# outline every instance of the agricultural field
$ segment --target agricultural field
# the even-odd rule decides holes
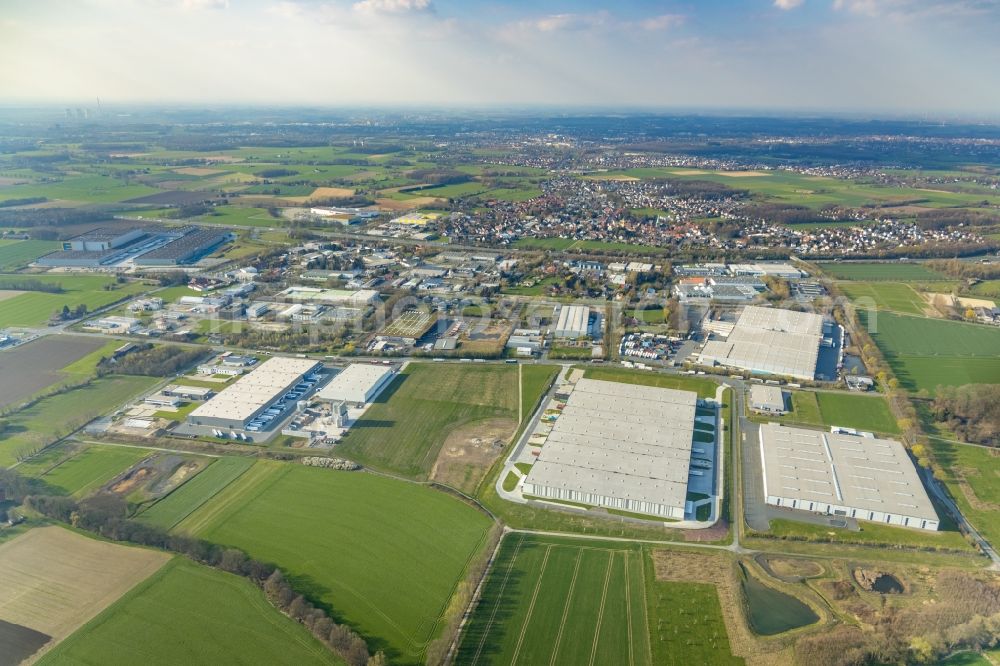
[[[226,457],[216,459],[198,474],[142,512],[138,517],[143,522],[168,530],[172,528],[237,479],[253,466],[253,460],[245,458]]]
[[[47,275],[31,275],[29,279],[61,285],[63,293],[51,293],[36,291],[27,291],[10,298],[0,300],[0,328],[12,326],[35,327],[45,325],[51,316],[66,306],[72,309],[79,305],[86,305],[90,312],[127,297],[148,290],[148,286],[138,282],[116,283],[114,278],[106,276]],[[26,280],[28,275],[0,275],[0,290],[13,286],[16,282]]]
[[[61,244],[55,241],[33,240],[0,240],[0,271],[11,271],[22,267],[34,261],[43,255],[60,248]]]
[[[915,317],[879,311],[876,319],[862,309],[858,313],[861,324],[866,327],[902,386],[911,391],[925,389],[932,391],[939,385],[957,386],[972,383],[1000,383],[1000,329],[978,324]]]
[[[34,476],[44,485],[46,494],[65,494],[84,497],[99,489],[119,474],[141,460],[149,454],[150,450],[134,447],[95,445],[85,445],[67,456],[68,452],[60,448],[56,453],[56,457],[48,455],[48,451],[44,452],[37,463],[33,458],[30,462],[34,464],[28,470],[22,469],[24,465],[18,467],[18,471],[27,476]]]
[[[889,310],[905,314],[922,315],[927,310],[929,306],[926,300],[909,283],[885,282],[842,282],[837,287],[852,301],[855,308],[871,307],[867,303],[875,304],[875,308]]]
[[[260,227],[279,227],[284,225],[283,219],[271,217],[265,208],[250,208],[231,206],[218,206],[212,209],[212,213],[196,218],[198,222],[225,225]]]
[[[423,480],[430,476],[446,439],[457,430],[473,438],[477,427],[487,422],[495,426],[501,421],[505,439],[512,436],[518,424],[518,366],[491,364],[474,365],[410,363],[404,372],[380,395],[337,446],[340,455],[379,469]],[[523,366],[524,379],[529,383],[532,376],[548,376],[553,370],[546,366]],[[525,396],[525,405],[534,404],[537,396]]]
[[[46,197],[51,200],[58,200],[79,203],[112,203],[158,193],[157,189],[138,184],[131,184],[109,176],[99,175],[84,175],[82,176],[69,176],[59,181],[36,184],[17,185],[0,189],[0,201],[36,197]]]
[[[654,663],[675,666],[686,666],[690,664],[744,664],[744,659],[732,655],[716,586],[710,583],[659,581],[650,576],[649,588],[650,620],[649,625]]]
[[[901,263],[897,262],[875,263],[849,262],[837,262],[835,263],[818,263],[819,268],[828,275],[839,280],[866,281],[924,281],[945,280],[950,279],[945,276],[917,263]]]
[[[136,585],[160,569],[169,559],[168,555],[154,550],[128,547],[89,538],[64,528],[51,526],[34,528],[0,545],[0,613],[8,626],[0,634],[0,651],[5,663],[17,663],[31,655],[43,645],[50,647],[68,636]]]
[[[463,633],[456,662],[473,666],[484,664],[652,664],[647,612],[645,553],[637,545],[596,543],[585,545],[570,541],[547,541],[520,533],[506,536],[474,612]]]
[[[177,557],[124,596],[42,658],[39,664],[108,664],[120,662],[126,654],[129,662],[146,664],[215,663],[312,664],[337,664],[342,663],[301,625],[278,612],[264,597],[262,592],[246,579]]]
[[[333,609],[336,616],[361,632],[375,649],[385,649],[392,663],[420,664],[425,647],[440,631],[438,624],[470,559],[481,547],[491,520],[474,508],[446,494],[426,487],[361,472],[342,472],[296,465],[261,461],[174,528],[215,542],[242,548],[253,557],[277,564],[298,582],[305,593]]]
[[[678,375],[669,375],[640,371],[612,368],[585,368],[584,378],[601,380],[697,392],[700,398],[714,398],[718,384],[710,379]]]
[[[81,427],[94,418],[106,413],[143,391],[147,390],[157,382],[156,378],[137,376],[110,376],[98,379],[86,386],[43,399],[28,408],[19,411],[5,418],[8,427],[0,437],[0,466],[8,466],[27,453],[36,451],[65,435]]]
[[[11,349],[0,352],[0,377],[17,377],[17,381],[5,381],[0,384],[0,408],[25,400],[47,388],[56,384],[74,380],[91,373],[78,373],[72,371],[76,366],[69,371],[64,370],[107,345],[98,339],[63,335],[43,337]]]
[[[1000,461],[997,449],[965,444],[960,444],[931,438],[931,446],[935,460],[943,471],[943,480],[962,513],[986,538],[992,544],[1000,543]]]

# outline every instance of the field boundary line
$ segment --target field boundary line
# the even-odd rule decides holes
[[[539,570],[535,588],[532,595],[531,601],[522,626],[511,662],[512,665],[517,663],[518,656],[528,627],[530,626],[530,622],[547,565],[553,546],[549,545],[546,549],[542,564]]]
[[[625,584],[626,620],[628,643],[629,662],[630,666],[635,665],[634,654],[632,620],[632,614],[630,593],[629,566],[629,559],[626,554],[623,558]]]
[[[506,573],[499,589],[496,601],[487,623],[472,661],[473,665],[477,664],[483,647],[491,629],[502,600],[502,596],[519,553],[524,540],[523,533],[514,547],[514,551],[508,564]]]
[[[595,660],[600,634],[606,602],[607,593],[615,554],[614,552],[609,552],[609,560],[607,568],[603,587],[601,603],[595,627],[593,643],[588,665],[593,666]]]
[[[583,550],[578,550],[576,562],[573,575],[567,595],[559,628],[555,642],[552,655],[549,662],[550,666],[555,665],[565,627],[566,621],[568,617],[578,575],[581,565]]]
[[[175,527],[194,535],[208,531],[215,526],[219,516],[226,514],[233,506],[246,497],[251,491],[260,490],[262,485],[269,481],[275,482],[283,476],[286,470],[280,462],[273,466],[265,464],[265,461],[257,461],[253,467],[260,465],[261,473],[255,478],[250,478],[242,488],[235,487],[229,496],[220,498],[216,507],[210,506],[211,500],[202,505],[198,510],[205,509],[205,515],[198,516],[196,511],[178,523]],[[234,485],[230,484],[211,499],[216,499]],[[197,518],[184,530],[182,525],[189,518]],[[252,469],[244,473],[240,478],[252,473]]]
[[[648,601],[646,586],[646,554],[644,551],[639,553],[640,561],[641,585],[640,587],[642,600],[643,627],[646,638],[648,661],[647,663],[652,664],[653,660],[652,650],[651,635],[649,624]]]

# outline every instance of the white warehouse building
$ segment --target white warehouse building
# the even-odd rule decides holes
[[[581,503],[666,518],[683,519],[685,515],[697,396],[692,392],[580,378],[546,440],[523,485],[523,493],[528,496]]]
[[[900,442],[839,431],[826,432],[771,423],[761,425],[759,430],[766,502],[771,505],[892,525],[930,530],[938,530],[939,519],[914,466]]]
[[[366,364],[351,364],[332,379],[316,396],[320,400],[331,402],[344,402],[356,406],[362,406],[373,401],[378,395],[392,380],[397,375],[393,366]]]
[[[558,317],[557,324],[554,331],[554,336],[560,338],[581,338],[589,335],[590,308],[586,306],[567,305],[561,307]]]

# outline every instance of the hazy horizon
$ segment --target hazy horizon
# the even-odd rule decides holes
[[[888,117],[952,117],[974,119],[1000,117],[1000,77],[993,66],[1000,60],[1000,0],[754,0],[746,2],[622,2],[609,9],[599,2],[461,2],[447,0],[9,0],[0,19],[0,58],[17,66],[0,69],[1,106],[49,105],[92,106],[98,97],[108,107],[145,105],[348,109],[563,110],[833,115],[872,114]]]

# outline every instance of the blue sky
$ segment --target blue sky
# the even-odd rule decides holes
[[[1000,0],[801,0],[576,2],[440,0],[0,0],[0,102],[86,102],[98,96],[105,102],[256,103],[279,105],[420,105],[457,106],[530,105],[877,112],[892,114],[940,114],[1000,117]]]

